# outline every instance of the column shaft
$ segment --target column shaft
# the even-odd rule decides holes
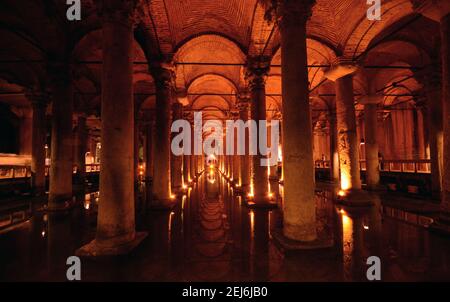
[[[33,100],[32,104],[33,106],[32,134],[32,157],[31,162],[32,184],[33,189],[35,194],[39,195],[45,193],[45,151],[46,129],[46,103],[42,100]]]
[[[73,109],[72,88],[70,81],[69,70],[68,64],[63,66],[57,66],[53,73],[54,78],[52,91],[53,95],[52,106],[52,125],[51,148],[50,186],[49,193],[49,208],[56,209],[65,207],[67,201],[71,200],[72,196],[73,153],[72,113]]]
[[[284,185],[283,214],[283,233],[288,238],[301,241],[311,241],[316,239],[316,221],[315,188],[312,137],[312,126],[309,102],[306,37],[306,23],[309,13],[311,1],[301,2],[292,2],[282,1],[283,4],[279,28],[281,37],[282,87],[283,100],[282,104],[283,116],[282,128]]]
[[[329,128],[330,136],[329,134],[330,142],[330,169],[331,177],[332,181],[337,182],[339,182],[339,157],[337,139],[337,134],[336,119],[335,112],[331,112],[330,115],[329,120],[330,130]]]
[[[336,79],[336,110],[337,122],[338,144],[341,180],[341,189],[345,190],[354,189],[360,189],[361,187],[359,159],[359,143],[357,139],[356,119],[355,114],[353,90],[353,76],[349,74]]]
[[[257,143],[257,151],[256,155],[252,156],[252,178],[254,199],[255,203],[266,203],[268,200],[268,181],[267,166],[263,166],[261,162],[266,156],[261,154],[260,145],[260,132],[262,128],[260,127],[261,121],[266,121],[266,112],[265,79],[268,69],[265,62],[256,61],[256,66],[251,66],[248,71],[250,80],[249,86],[251,102],[251,117],[257,124],[258,132],[251,135],[257,135],[256,141]]]
[[[87,139],[86,118],[83,114],[78,116],[77,125],[76,137],[75,148],[75,158],[74,162],[77,170],[77,175],[81,182],[81,184],[85,184],[84,183],[86,172],[86,168],[85,157],[87,150]]]
[[[450,14],[448,14],[441,19],[441,44],[442,66],[442,79],[443,93],[442,97],[443,111],[444,147],[443,170],[443,194],[442,211],[450,222]]]
[[[181,155],[177,156],[171,153],[171,162],[172,174],[171,172],[172,178],[172,186],[175,192],[181,190],[183,182],[183,156]],[[173,119],[174,121],[182,118],[182,104],[178,102],[175,102],[172,106],[172,113]]]
[[[378,150],[377,135],[377,104],[364,104],[365,131],[365,143],[366,165],[366,177],[367,187],[370,189],[375,189],[379,184],[380,179],[379,164]]]
[[[172,73],[170,70],[162,68],[158,68],[154,71],[154,75],[156,83],[156,102],[155,125],[156,129],[155,134],[154,165],[153,195],[154,199],[161,205],[169,202],[171,195],[171,171],[170,162],[171,158],[170,141],[171,104],[172,96],[172,85],[171,81],[172,77]]]

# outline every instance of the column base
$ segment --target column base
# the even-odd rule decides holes
[[[273,209],[278,207],[278,206],[275,199],[273,198],[265,197],[257,199],[254,198],[256,197],[251,197],[245,196],[244,199],[244,204],[249,208],[254,209],[252,208],[261,209]]]
[[[450,235],[450,214],[440,214],[438,218],[429,226],[430,230],[436,232],[436,233],[440,233],[446,235]]]
[[[136,232],[134,239],[128,242],[122,244],[114,245],[108,245],[108,242],[103,243],[99,244],[97,240],[95,239],[90,242],[76,251],[74,255],[81,257],[92,257],[111,256],[115,256],[128,254],[138,246],[147,236],[147,232]]]
[[[350,207],[369,207],[373,205],[374,203],[374,198],[370,193],[360,189],[351,189],[353,190],[344,191],[340,190],[337,197],[336,202],[339,204],[344,205]]]
[[[386,187],[384,185],[378,184],[379,185],[375,185],[371,186],[365,185],[365,188],[364,189],[368,191],[375,192],[381,192],[386,191]]]
[[[271,232],[275,245],[282,250],[285,254],[294,253],[301,251],[316,250],[320,249],[325,250],[330,250],[330,251],[334,250],[334,242],[333,238],[321,238],[319,237],[315,240],[309,242],[293,240],[287,237],[283,234],[282,230],[278,229]]]
[[[177,202],[176,203],[176,199],[154,199],[150,205],[149,204],[148,209],[157,211],[160,210],[169,210],[173,209]]]
[[[42,210],[50,212],[54,212],[65,211],[69,210],[75,206],[78,202],[73,198],[71,198],[61,202],[55,203],[49,203],[43,206]]]

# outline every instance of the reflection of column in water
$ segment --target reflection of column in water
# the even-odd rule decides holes
[[[342,217],[343,235],[344,270],[346,280],[364,280],[366,271],[364,241],[364,230],[363,217],[360,213],[354,214],[343,211],[341,213]]]
[[[56,270],[66,270],[66,260],[68,256],[72,255],[73,251],[71,248],[70,218],[66,214],[58,213],[47,213],[47,266],[51,277]],[[65,277],[65,274],[60,275]]]
[[[251,232],[252,246],[252,255],[251,255],[253,264],[252,269],[253,267],[252,276],[253,276],[252,280],[257,281],[267,281],[269,278],[269,272],[270,274],[269,265],[269,211],[261,209],[257,209],[252,212],[253,214],[250,221],[252,225],[251,227],[252,233]]]
[[[251,228],[250,219],[251,217],[248,208],[241,207],[241,238],[242,266],[241,264],[242,271],[241,273],[245,276],[249,276],[251,271],[250,255],[251,233]]]

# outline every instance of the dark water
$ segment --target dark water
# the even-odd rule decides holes
[[[272,239],[271,231],[281,226],[281,215],[279,210],[250,210],[241,204],[241,200],[218,174],[208,173],[201,177],[199,181],[180,201],[177,207],[170,211],[150,211],[146,214],[137,214],[137,229],[149,232],[148,236],[138,248],[127,256],[94,260],[82,258],[82,280],[88,281],[366,281],[366,259],[370,256],[379,256],[382,264],[382,281],[419,281],[450,280],[450,238],[440,237],[426,229],[430,219],[377,204],[369,210],[352,210],[333,206],[331,191],[317,191],[317,212],[319,233],[329,233],[334,237],[335,247],[329,250],[312,250],[284,255]],[[0,228],[5,229],[8,223],[15,223],[15,227],[11,230],[0,233],[0,281],[66,281],[66,259],[78,248],[92,239],[95,235],[96,213],[98,192],[78,197],[81,205],[65,215],[48,214],[35,210],[36,206],[24,203],[22,207],[2,211],[0,217]]]

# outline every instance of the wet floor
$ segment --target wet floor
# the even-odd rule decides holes
[[[334,247],[330,249],[285,253],[272,238],[273,231],[282,227],[280,210],[249,210],[224,179],[214,172],[203,175],[171,211],[150,211],[137,214],[137,230],[148,231],[148,236],[137,249],[127,256],[99,259],[82,259],[82,280],[88,281],[366,281],[367,259],[370,255],[381,258],[381,278],[385,281],[450,281],[450,237],[442,237],[427,230],[431,218],[383,206],[379,202],[369,210],[354,210],[334,206],[332,199],[333,193],[325,190],[316,192],[318,234],[328,234],[334,239]],[[98,192],[78,197],[81,205],[64,215],[48,214],[35,210],[39,206],[24,202],[0,211],[0,281],[66,281],[66,260],[78,248],[93,239],[95,232]]]

